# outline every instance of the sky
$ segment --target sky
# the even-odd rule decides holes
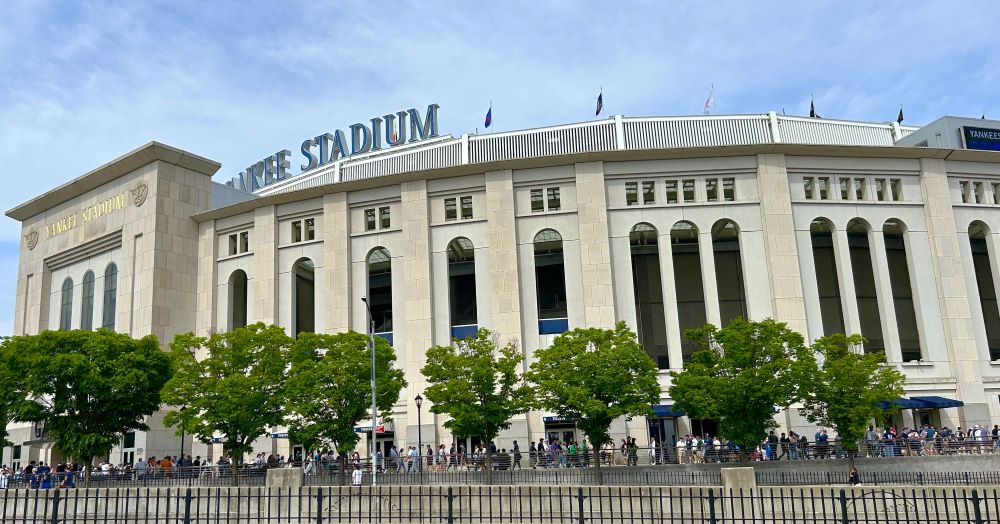
[[[227,180],[257,160],[285,148],[293,150],[293,173],[297,173],[301,140],[388,113],[438,102],[442,135],[483,131],[483,118],[492,101],[493,132],[593,120],[597,94],[603,90],[604,115],[646,116],[700,114],[713,84],[717,113],[760,113],[774,111],[807,115],[811,96],[823,117],[880,121],[894,120],[902,104],[907,124],[920,125],[944,115],[1000,117],[1000,46],[996,46],[1000,14],[995,2],[851,1],[535,1],[474,2],[226,1],[102,2],[86,1],[2,0],[0,12],[0,164],[8,167],[0,204],[4,211],[154,139],[222,163],[216,181]],[[0,335],[11,333],[21,225],[6,217],[0,219]]]

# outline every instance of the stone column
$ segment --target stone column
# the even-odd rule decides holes
[[[248,324],[259,322],[270,324],[276,324],[278,320],[278,305],[276,283],[277,249],[277,229],[276,206],[263,206],[254,210],[254,228],[250,233],[251,237],[250,241],[254,255],[254,298],[256,318],[248,319]]]
[[[218,256],[218,242],[214,219],[199,224],[198,257],[197,296],[196,335],[206,336],[215,331],[222,331],[217,328],[218,292],[215,267]]]
[[[967,233],[958,230],[956,236],[959,243],[964,274],[968,276],[965,280],[969,299],[970,311],[973,318],[984,318],[983,313],[978,283],[975,277],[975,268],[971,246],[970,239]],[[984,319],[983,323],[974,323],[974,333],[981,361],[989,361],[989,346]],[[992,235],[988,235],[987,240],[987,245],[992,244]],[[991,262],[991,267],[996,268]],[[992,245],[988,249],[992,251]]]
[[[945,161],[938,159],[922,158],[921,163],[921,191],[935,276],[935,280],[945,333],[945,339],[954,372],[958,397],[966,404],[960,410],[960,424],[967,427],[976,424],[984,425],[990,423],[989,410],[986,401],[981,369],[983,365],[977,353],[965,280],[974,276],[964,274],[956,231],[956,223],[949,190]]]
[[[707,322],[722,328],[721,314],[718,295],[717,278],[714,260],[714,247],[711,230],[698,232],[699,254],[701,266],[703,286],[703,292]]]
[[[326,311],[322,312],[321,330],[328,333],[346,332],[350,328],[351,294],[350,290],[351,274],[350,245],[350,219],[346,191],[324,195],[324,211],[320,235],[324,242],[323,246],[325,285],[323,291],[328,297]]]
[[[804,304],[807,315],[808,334],[805,338],[808,344],[825,335],[823,326],[822,311],[819,297],[818,278],[816,274],[811,235],[810,230],[800,230],[796,231],[797,246],[799,247],[799,264],[804,296]],[[749,270],[746,274],[750,274]]]
[[[575,165],[581,261],[585,321],[586,327],[611,328],[615,322],[614,297],[612,279],[606,194],[604,181],[603,162],[589,162]]]
[[[833,234],[833,246],[844,325],[845,333],[849,335],[861,333],[860,315],[857,300],[854,276],[847,231],[843,229],[834,229]],[[879,293],[880,300],[882,292],[880,288]]]
[[[901,346],[897,324],[891,283],[884,238],[881,230],[877,231],[873,228],[868,235],[870,252],[877,291],[877,300],[880,313],[881,326],[887,361],[891,363],[902,363]]]
[[[664,233],[660,233],[658,237],[658,247],[660,268],[668,346],[668,357],[670,369],[679,371],[683,368],[682,335],[679,324],[679,318],[670,233],[669,229]]]
[[[520,288],[519,284],[517,242],[515,224],[514,196],[511,170],[486,172],[486,212],[488,224],[490,252],[490,288],[492,319],[484,319],[483,324],[499,335],[502,340],[515,340],[521,343],[523,334],[520,303]]]
[[[807,333],[805,309],[797,251],[788,179],[784,156],[775,154],[763,154],[757,156],[758,162],[757,174],[758,192],[761,196],[761,206],[762,222],[765,239],[765,250],[766,258],[762,266],[768,268],[770,275],[772,310],[776,319],[788,324],[791,329],[801,333]]]

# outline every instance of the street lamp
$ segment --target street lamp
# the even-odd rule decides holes
[[[422,475],[423,456],[422,441],[421,405],[422,406],[423,397],[418,394],[414,400],[417,408],[418,428],[418,456],[419,460],[418,467],[418,472]]]
[[[375,360],[374,323],[369,302],[366,297],[361,297],[366,307],[368,319],[368,330],[371,353],[371,393],[372,397],[371,416],[371,450],[372,472],[372,486],[376,486],[377,469],[375,461],[376,459],[376,442],[377,406],[376,397]]]

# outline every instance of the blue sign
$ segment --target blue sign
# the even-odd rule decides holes
[[[1000,130],[994,129],[962,126],[965,147],[969,149],[1000,151]]]

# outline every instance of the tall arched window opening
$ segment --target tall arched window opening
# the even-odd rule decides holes
[[[847,225],[847,232],[855,289],[855,296],[857,303],[862,336],[866,339],[864,346],[866,352],[884,351],[885,350],[877,292],[873,269],[869,238],[870,226],[861,219],[852,219]]]
[[[452,337],[462,339],[474,336],[478,327],[477,308],[477,300],[474,246],[470,240],[464,237],[460,237],[451,241],[447,246],[448,266],[449,298],[451,333]]]
[[[1000,309],[998,303],[987,241],[990,233],[984,223],[976,221],[971,224],[968,231],[971,247],[976,279],[991,362],[1000,359]]]
[[[231,275],[229,279],[229,331],[247,326],[248,316],[248,278],[246,274],[243,270],[236,270]]]
[[[81,330],[92,330],[93,326],[95,277],[93,272],[89,270],[84,275],[82,283],[82,305]]]
[[[679,326],[682,334],[685,330],[703,326],[707,321],[705,305],[703,282],[698,240],[698,229],[690,222],[682,221],[674,224],[671,229],[671,247]],[[682,338],[681,351],[685,362],[698,347],[698,343]]]
[[[713,250],[720,312],[721,324],[726,325],[735,318],[748,318],[746,294],[744,280],[739,239],[739,229],[736,223],[726,218],[717,222],[712,228]]]
[[[922,359],[919,331],[915,310],[904,236],[904,224],[895,219],[890,219],[883,224],[883,236],[886,248],[886,254],[893,299],[894,308],[901,349],[901,357],[904,362]]]
[[[68,277],[62,282],[61,293],[61,302],[59,327],[63,330],[71,330],[72,321],[73,279]]]
[[[370,251],[367,259],[368,273],[368,292],[367,297],[374,325],[374,333],[379,334],[391,341],[391,334],[393,330],[392,315],[392,303],[391,260],[389,251],[381,246]]]
[[[656,361],[659,369],[669,369],[668,348],[658,248],[658,232],[651,224],[641,223],[634,226],[630,233],[630,244],[637,329],[638,338],[648,355]]]
[[[115,330],[116,318],[117,285],[117,268],[115,264],[111,263],[106,267],[104,275],[104,287],[102,317],[102,328],[110,330]]]
[[[536,295],[540,334],[556,334],[568,330],[568,315],[563,252],[563,240],[557,231],[546,229],[537,233],[533,241],[536,284]]]
[[[833,242],[833,226],[827,219],[817,218],[810,223],[810,232],[814,264],[824,335],[828,335],[845,332],[845,326],[836,257]]]
[[[295,336],[302,332],[315,332],[315,267],[313,261],[308,258],[302,258],[295,262],[292,268],[293,292],[293,313],[292,318]]]

